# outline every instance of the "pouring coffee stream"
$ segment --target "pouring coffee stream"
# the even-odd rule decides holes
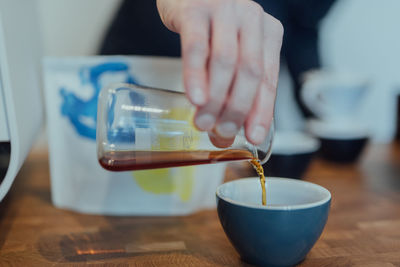
[[[274,128],[273,121],[267,136],[262,144],[256,146],[247,141],[242,128],[238,133],[232,145],[226,148],[217,148],[210,141],[207,133],[198,131],[192,122],[195,109],[188,101],[183,93],[128,84],[118,84],[102,90],[99,97],[97,127],[97,152],[100,165],[104,168],[111,171],[127,171],[195,165],[247,160],[254,166],[259,176],[262,187],[262,202],[265,206],[265,179],[262,166],[270,157]]]
[[[265,185],[266,181],[263,168],[259,161],[256,159],[252,159],[250,162],[256,171],[260,179],[260,182],[262,190],[262,205],[266,206],[266,187]]]

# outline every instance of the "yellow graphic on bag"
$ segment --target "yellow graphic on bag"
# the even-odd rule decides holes
[[[136,171],[132,173],[135,180],[139,187],[148,192],[156,194],[171,194],[176,193],[183,202],[190,200],[192,195],[194,179],[195,168],[191,166],[185,166],[187,167],[157,169],[151,170]],[[195,149],[199,140],[199,136],[193,125],[192,120],[194,114],[185,109],[180,109],[176,108],[163,116],[165,123],[159,123],[158,128],[159,132],[164,134],[157,136],[157,142],[152,143],[152,150],[164,151],[177,150],[186,150]]]

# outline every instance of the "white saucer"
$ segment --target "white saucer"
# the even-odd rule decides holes
[[[311,119],[307,121],[307,129],[311,134],[316,136],[320,138],[335,139],[356,139],[365,138],[370,136],[370,131],[366,125],[353,119],[345,119],[325,121],[320,120],[316,119]]]

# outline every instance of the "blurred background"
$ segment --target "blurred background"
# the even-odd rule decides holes
[[[0,207],[0,248],[5,260],[31,263],[36,259],[49,264],[101,262],[110,259],[125,263],[127,259],[114,249],[146,246],[151,247],[161,241],[182,240],[188,243],[187,252],[170,254],[181,256],[176,262],[187,262],[187,256],[194,254],[195,262],[228,264],[232,250],[222,232],[215,232],[216,213],[203,213],[186,218],[141,218],[91,217],[50,207],[49,188],[53,206],[83,213],[109,215],[181,215],[215,207],[215,188],[224,181],[255,175],[249,164],[233,164],[225,170],[225,164],[218,164],[129,172],[106,172],[97,162],[95,136],[97,95],[109,83],[136,80],[144,84],[181,90],[181,65],[179,59],[144,57],[98,57],[121,3],[137,3],[136,13],[141,13],[142,7],[156,4],[154,0],[0,0],[0,113],[5,105],[8,117],[0,115],[0,202],[8,191],[26,155],[39,124],[40,105],[46,108],[46,121],[32,154],[14,186],[7,204]],[[327,231],[309,259],[313,265],[321,265],[322,260],[351,263],[381,266],[382,261],[398,261],[397,236],[399,225],[399,199],[400,79],[398,63],[400,59],[399,0],[337,0],[318,24],[318,47],[322,72],[309,72],[304,78],[303,99],[316,116],[305,118],[295,94],[296,85],[287,64],[282,64],[279,82],[275,116],[277,132],[274,139],[272,156],[264,167],[266,175],[303,179],[322,185],[332,192],[333,203]],[[142,30],[140,35],[127,30],[121,33],[133,42],[120,42],[129,47],[144,38],[152,39],[146,18],[134,28]],[[44,57],[43,68],[36,67],[35,46],[38,29],[41,33],[41,44]],[[313,15],[315,4],[330,0],[274,0],[278,3],[289,1],[306,7]],[[150,259],[151,263],[172,260],[166,253],[146,254],[139,252],[137,256]],[[27,75],[34,71],[43,71],[43,105],[39,100],[37,75]],[[1,139],[4,121],[11,131],[5,142]],[[30,17],[35,3],[38,10],[39,28],[32,22],[37,16]],[[153,41],[153,47],[163,48],[168,42]],[[365,149],[363,161],[358,161],[368,142],[377,143]],[[204,238],[211,230],[217,239]],[[82,247],[92,256],[80,255]],[[92,248],[107,253],[103,256],[95,253]],[[293,48],[300,45],[295,41],[289,44]],[[128,17],[136,18],[134,13],[126,12]],[[311,161],[321,155],[325,160]],[[2,102],[2,95],[11,97]],[[9,55],[12,60],[2,64]],[[86,136],[82,130],[92,130]],[[1,152],[2,143],[7,149]],[[307,18],[303,12],[296,13]]]

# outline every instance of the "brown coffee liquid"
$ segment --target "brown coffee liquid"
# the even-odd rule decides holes
[[[161,168],[176,167],[192,165],[208,164],[213,163],[229,161],[249,160],[253,159],[252,153],[248,151],[229,149],[230,150],[208,151],[121,151],[115,152],[113,151],[105,152],[103,156],[99,160],[99,162],[103,168],[112,171],[125,171],[140,170]]]
[[[223,162],[230,161],[236,161],[249,160],[259,176],[262,189],[262,205],[266,205],[266,197],[265,178],[263,168],[258,159],[254,158],[251,152],[242,150],[228,149],[229,150],[209,151],[126,151],[111,151],[105,152],[103,156],[99,160],[100,165],[104,168],[111,171],[128,171],[175,167]]]
[[[266,192],[265,181],[265,177],[263,168],[258,159],[253,158],[250,162],[255,169],[260,179],[261,186],[262,190],[262,205],[266,206]]]

